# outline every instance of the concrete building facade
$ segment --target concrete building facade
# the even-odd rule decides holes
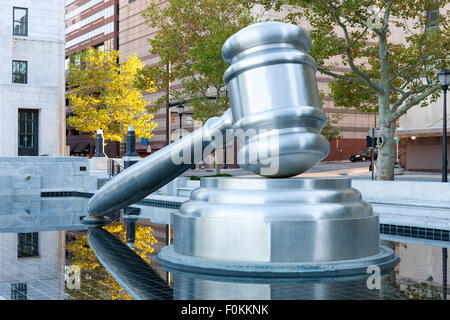
[[[66,15],[65,19],[66,25],[65,33],[66,39],[65,47],[66,51],[66,56],[74,52],[90,47],[103,47],[106,49],[118,49],[118,0],[66,0],[65,6],[66,10]]]
[[[64,95],[65,91],[64,72],[64,2],[57,0],[34,1],[28,0],[0,0],[0,7],[0,77],[0,156],[36,156],[41,155],[62,156],[67,154],[65,134],[65,102]]]

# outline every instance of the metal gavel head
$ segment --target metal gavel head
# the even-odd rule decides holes
[[[295,25],[278,22],[263,22],[248,26],[231,36],[223,45],[222,54],[225,61],[230,65],[224,75],[224,81],[229,91],[235,134],[241,147],[238,152],[237,160],[241,168],[249,170],[266,177],[290,177],[305,172],[329,154],[329,142],[320,133],[326,122],[326,116],[322,110],[315,76],[316,62],[307,54],[311,47],[311,39],[303,29]]]

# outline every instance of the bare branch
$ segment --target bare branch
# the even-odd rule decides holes
[[[419,95],[410,100],[408,103],[404,104],[399,108],[392,114],[391,122],[395,121],[412,107],[416,105],[421,101],[441,88],[439,84],[435,84],[424,91]],[[417,93],[417,90],[411,90],[414,92],[408,92],[408,97],[404,97],[396,102],[397,105],[400,101],[400,100],[404,101],[410,96],[415,93]]]
[[[347,28],[345,24],[341,21],[339,16],[337,12],[337,8],[332,5],[333,9],[333,15],[336,23],[340,26],[344,33],[345,39],[347,60],[353,72],[362,78],[366,83],[368,85],[377,91],[377,92],[382,93],[383,89],[379,84],[371,80],[369,76],[358,68],[354,63],[354,60],[352,55],[351,48],[350,40]]]
[[[346,81],[361,84],[366,84],[366,81],[360,78],[356,78],[343,75],[332,72],[325,68],[319,67],[317,67],[317,70],[321,73],[331,76],[331,77]]]
[[[394,1],[392,0],[388,0],[386,6],[385,13],[384,11],[383,24],[383,29],[386,30],[388,29],[389,20],[390,18],[391,8],[393,4]]]
[[[444,56],[434,57],[433,57],[429,59],[423,59],[417,63],[413,65],[408,65],[404,67],[401,69],[390,78],[390,83],[405,72],[412,69],[416,68],[422,64],[425,66],[426,64],[435,60],[438,60],[443,59],[449,55],[442,55]]]

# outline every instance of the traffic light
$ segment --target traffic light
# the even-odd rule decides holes
[[[171,115],[171,121],[173,124],[174,120],[174,115]]]
[[[366,136],[366,147],[377,147],[377,137],[372,138],[371,136]],[[372,141],[373,140],[375,141]]]

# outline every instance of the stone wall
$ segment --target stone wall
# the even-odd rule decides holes
[[[49,192],[54,191],[69,191],[92,192],[96,191],[96,182],[97,178],[89,175],[89,166],[87,158],[75,157],[0,157],[0,194],[5,195],[35,195],[45,191]]]

